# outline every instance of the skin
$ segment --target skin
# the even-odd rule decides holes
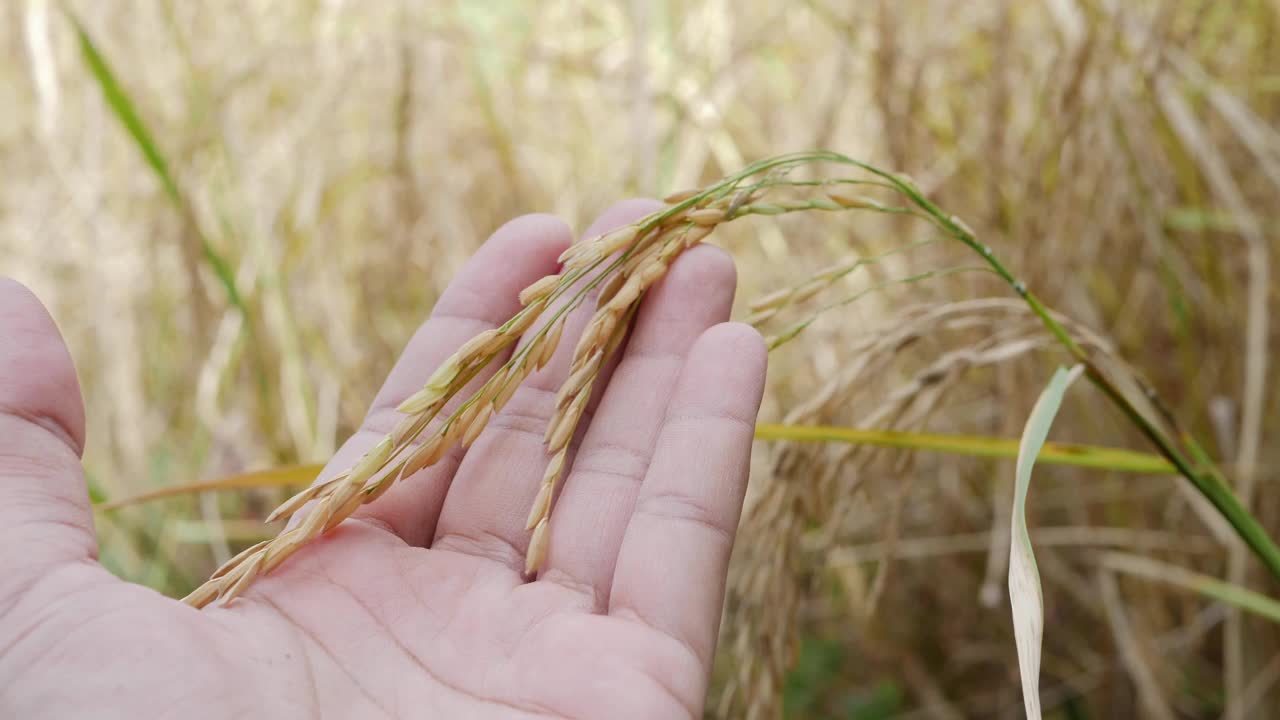
[[[525,384],[474,445],[407,479],[290,559],[227,606],[197,610],[111,575],[98,564],[93,523],[80,460],[85,431],[82,401],[70,356],[50,316],[28,289],[0,278],[0,717],[188,718],[192,717],[473,718],[701,718],[719,623],[727,566],[747,480],[752,433],[763,386],[766,353],[760,336],[747,326],[726,323],[735,286],[734,266],[726,253],[707,245],[687,251],[647,296],[619,361],[607,369],[574,443],[575,457],[553,514],[548,561],[536,580],[524,576],[525,516],[547,462],[540,438],[593,300],[570,319],[557,358]],[[460,272],[390,373],[361,430],[343,446],[322,478],[337,473],[392,427],[395,408],[462,342],[514,313],[520,288],[556,268],[556,257],[572,240],[567,226],[551,216],[525,216],[500,228]],[[584,237],[634,220],[658,206],[650,201],[630,201],[605,212]]]

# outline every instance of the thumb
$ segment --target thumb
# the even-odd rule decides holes
[[[96,557],[96,544],[89,501],[80,460],[84,439],[84,411],[76,374],[68,351],[49,313],[27,288],[15,281],[0,276],[0,582],[24,586],[54,566]]]

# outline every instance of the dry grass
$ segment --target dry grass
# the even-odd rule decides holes
[[[105,105],[55,4],[34,0],[0,6],[0,153],[10,179],[0,187],[0,271],[30,283],[49,304],[72,345],[87,395],[90,431],[86,462],[96,494],[117,498],[177,481],[327,457],[354,426],[399,348],[458,266],[492,228],[521,211],[555,211],[579,226],[618,197],[704,186],[758,158],[824,146],[910,174],[933,201],[958,214],[1093,347],[1137,366],[1183,426],[1202,439],[1272,535],[1280,534],[1277,482],[1276,289],[1268,273],[1280,240],[1273,209],[1280,195],[1280,7],[1267,1],[1114,3],[1080,0],[839,4],[516,2],[476,4],[157,3],[121,12],[119,3],[72,2],[162,144],[183,202],[178,212]],[[1013,464],[866,446],[759,443],[716,677],[724,715],[770,717],[785,703],[794,717],[1017,717],[1021,711],[1013,641],[1002,592]],[[892,215],[795,212],[734,222],[714,235],[739,261],[741,312],[779,340],[801,322],[805,331],[773,352],[763,420],[1015,436],[1059,353],[1025,308],[986,273],[952,273],[905,285],[895,281],[973,260],[925,226]],[[1275,705],[1280,633],[1269,621],[1233,613],[1190,588],[1119,573],[1100,551],[1122,550],[1274,595],[1277,588],[1229,538],[1198,496],[1176,480],[1066,467],[1040,470],[1027,504],[1047,601],[1042,703],[1059,716],[1263,717]],[[105,561],[119,573],[179,595],[247,544],[242,518],[262,518],[282,497],[267,490],[214,499],[167,501],[99,518]],[[1144,438],[1095,392],[1069,395],[1054,437],[1149,450]],[[226,260],[244,303],[233,307],[203,253],[202,239]],[[805,298],[845,257],[878,258]],[[746,307],[777,288],[791,288],[782,306]]]

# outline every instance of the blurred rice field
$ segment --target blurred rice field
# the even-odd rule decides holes
[[[520,212],[556,212],[579,229],[615,201],[705,184],[756,160],[791,151],[825,147],[911,175],[936,203],[959,216],[1057,312],[1140,371],[1180,423],[1199,437],[1273,536],[1280,535],[1280,416],[1276,264],[1280,236],[1280,3],[1273,0],[1028,0],[590,2],[586,0],[464,2],[7,0],[0,12],[0,272],[29,284],[50,307],[76,356],[91,428],[85,462],[96,498],[117,499],[172,484],[299,462],[322,462],[356,425],[387,368],[453,273],[490,231]],[[870,446],[760,443],[734,570],[711,707],[721,717],[866,718],[1021,718],[1022,704],[1006,589],[1012,462]],[[1115,553],[1148,557],[1275,595],[1280,588],[1175,477],[1046,466],[1038,469],[1028,506],[1046,597],[1042,686],[1046,717],[1269,718],[1280,708],[1280,631],[1183,588],[1115,573]],[[832,314],[773,355],[763,420],[1015,438],[1053,367],[1065,361],[1005,287],[964,272],[889,289]],[[103,561],[122,576],[180,595],[236,550],[271,532],[259,522],[284,491],[266,489],[175,498],[99,515]],[[739,261],[739,303],[798,282],[839,258],[882,253],[926,237],[923,228],[893,218],[811,215],[741,221],[713,237]],[[1068,397],[1053,438],[1151,451],[1096,391],[1081,384]],[[152,165],[115,114],[82,51],[71,16],[81,22],[155,140]],[[849,277],[848,292],[967,258],[958,249],[930,244]],[[166,163],[174,186],[159,181],[154,162]]]

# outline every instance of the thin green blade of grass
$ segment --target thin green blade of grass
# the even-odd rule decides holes
[[[230,265],[198,230],[190,209],[170,169],[170,165],[139,112],[136,105],[101,51],[79,19],[68,9],[67,15],[75,30],[81,55],[89,69],[109,108],[127,132],[162,186],[166,195],[183,216],[184,220],[195,230],[200,242],[202,254],[225,291],[231,304],[247,314],[246,308],[237,288]]]
[[[174,203],[181,203],[181,196],[169,170],[168,163],[138,112],[129,95],[118,80],[106,59],[77,17],[69,13],[76,32],[82,57],[88,66],[109,107],[127,131],[160,181],[166,193]]]
[[[1217,578],[1187,570],[1181,567],[1128,553],[1111,552],[1103,555],[1100,561],[1102,566],[1109,570],[1186,589],[1257,615],[1280,624],[1280,601],[1265,595]]]
[[[1046,440],[1065,393],[1071,384],[1083,371],[1083,365],[1079,365],[1070,370],[1059,367],[1036,403],[1025,425],[1016,462],[1015,489],[1011,523],[1008,583],[1026,715],[1029,720],[1040,720],[1039,676],[1044,622],[1042,589],[1026,520],[1025,506],[1034,465]]]
[[[757,425],[756,438],[763,440],[782,440],[802,442],[831,442],[940,452],[950,454],[994,458],[1017,458],[1019,442],[1012,439],[972,435],[924,433],[828,426],[794,425],[761,423]],[[1041,449],[1037,459],[1041,463],[1082,467],[1119,472],[1166,475],[1177,474],[1177,469],[1161,456],[1117,448],[1065,443],[1046,443]]]
[[[755,438],[768,441],[819,442],[859,444],[989,458],[1015,458],[1018,453],[1018,442],[1011,439],[982,436],[921,433],[828,426],[760,423],[756,427]],[[268,487],[302,487],[312,482],[323,468],[322,464],[298,464],[166,487],[111,502],[97,502],[94,507],[102,511],[201,492]],[[1177,470],[1161,457],[1118,448],[1061,443],[1047,443],[1041,448],[1038,461],[1043,463],[1083,467],[1119,472],[1149,474],[1174,474]]]

